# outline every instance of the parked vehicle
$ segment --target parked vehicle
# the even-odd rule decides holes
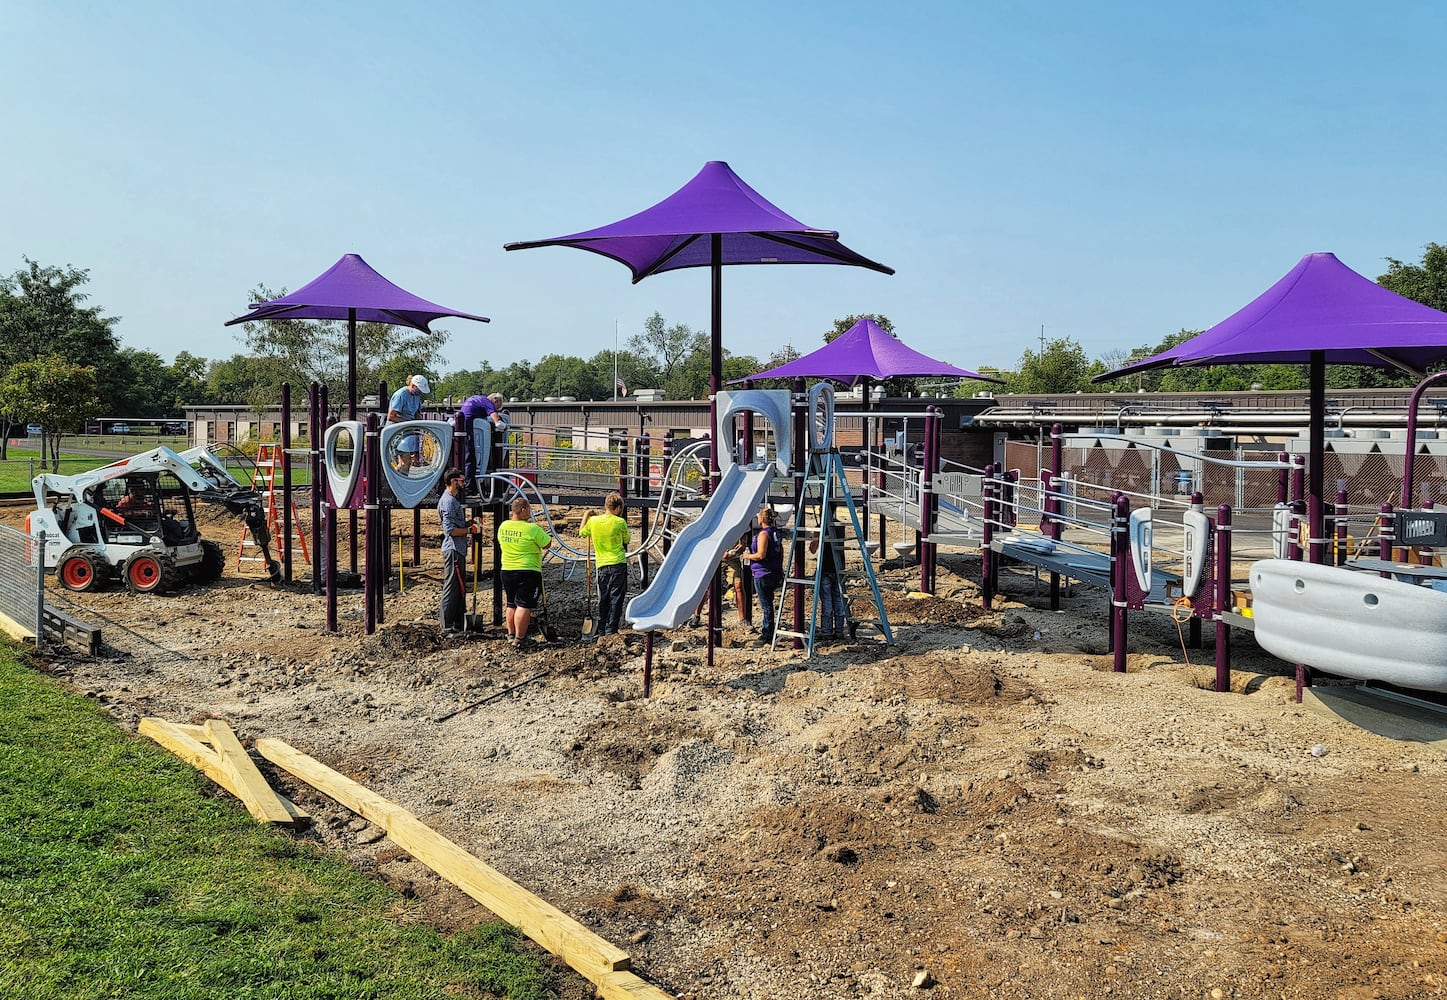
[[[111,424],[110,433],[117,434],[127,434],[131,433],[131,429],[129,423],[119,422]]]
[[[177,421],[164,421],[159,424],[159,433],[167,435],[187,434],[187,423],[183,420]]]
[[[43,430],[42,425],[38,424],[29,424],[27,427],[27,434],[31,436],[38,436],[42,434]]]

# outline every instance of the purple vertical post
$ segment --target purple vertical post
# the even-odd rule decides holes
[[[1288,470],[1284,465],[1291,460],[1289,455],[1285,452],[1279,452],[1277,458],[1284,466],[1276,470],[1277,494],[1277,503],[1284,505],[1288,502]]]
[[[808,545],[797,529],[802,528],[804,486],[809,458],[807,428],[808,421],[805,382],[800,378],[794,380],[791,393],[791,427],[787,430],[792,439],[791,459],[796,503],[795,510],[793,569],[796,579],[801,577]],[[792,584],[793,620],[792,630],[801,633],[805,631],[804,593],[802,584]],[[797,637],[792,640],[792,649],[803,648],[804,642]],[[820,516],[822,540],[822,524],[826,514],[821,502]],[[816,602],[819,595],[815,592],[812,596]],[[718,578],[716,573],[715,586],[717,590]]]
[[[1292,455],[1293,467],[1291,471],[1291,493],[1287,501],[1293,503],[1303,499],[1305,491],[1305,457],[1300,455]]]
[[[629,465],[629,440],[626,436],[620,435],[613,438],[611,442],[616,448],[617,456],[617,482],[616,489],[625,500],[629,495],[628,471]]]
[[[1389,503],[1383,503],[1380,508],[1379,521],[1380,525],[1378,549],[1379,556],[1384,559],[1394,559],[1398,556],[1395,547],[1395,515],[1393,506]],[[1379,575],[1383,578],[1389,578],[1390,574],[1385,571]],[[1401,559],[1405,559],[1405,550],[1403,550]]]
[[[324,481],[323,463],[321,450],[323,421],[320,397],[320,384],[314,381],[310,385],[308,394],[309,410],[309,423],[308,427],[310,455],[309,468],[311,489],[310,500],[312,543],[311,551],[312,557],[311,590],[314,595],[322,592],[322,582],[319,570],[322,559],[322,529],[321,516]]]
[[[994,512],[994,479],[996,468],[993,463],[986,466],[982,483],[982,527],[981,550],[981,587],[982,605],[985,610],[990,609],[994,593],[992,578],[994,555],[992,547]]]
[[[1130,571],[1129,540],[1128,530],[1129,516],[1129,502],[1125,496],[1117,494],[1114,500],[1112,530],[1114,559],[1113,568],[1113,588],[1110,625],[1114,672],[1126,672],[1127,614],[1127,575]]]
[[[1347,491],[1343,488],[1338,490],[1335,503],[1332,522],[1333,526],[1334,549],[1331,565],[1339,566],[1347,561],[1348,514]]]
[[[361,471],[366,479],[364,506],[366,549],[364,567],[363,589],[365,633],[370,635],[376,631],[376,594],[379,584],[377,579],[380,568],[376,550],[378,533],[378,493],[377,488],[378,464],[378,423],[376,413],[367,413]]]
[[[1218,693],[1230,691],[1230,651],[1229,626],[1223,615],[1232,605],[1231,585],[1232,535],[1232,510],[1229,504],[1222,504],[1218,506],[1215,530],[1216,551],[1215,624],[1215,664],[1216,668],[1215,689]]]
[[[291,444],[291,389],[289,383],[282,383],[281,388],[281,415],[282,500],[281,528],[283,537],[281,545],[283,576],[284,582],[291,583],[293,573],[292,520],[292,493],[290,452]]]
[[[935,543],[929,540],[934,535],[937,525],[938,499],[933,490],[935,476],[938,471],[938,451],[937,432],[940,411],[935,406],[928,406],[925,411],[920,489],[920,537],[917,544],[920,558],[920,591],[927,593],[934,593],[933,564]]]

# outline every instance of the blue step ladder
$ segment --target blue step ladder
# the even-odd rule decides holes
[[[862,630],[871,632],[892,645],[893,637],[868,549],[864,542],[863,524],[847,480],[844,463],[837,448],[824,452],[811,452],[807,470],[797,495],[790,540],[784,564],[784,579],[779,594],[771,650],[782,639],[802,639],[807,657],[812,658],[815,649],[821,587],[823,575],[823,559],[815,559],[812,573],[795,573],[795,561],[803,542],[819,540],[821,544],[840,544],[845,551],[854,550],[863,569],[877,617],[872,619],[847,618],[849,637],[854,640]],[[793,631],[782,628],[784,610],[793,587],[809,589],[807,625],[804,631]],[[824,537],[825,520],[837,505],[848,511],[848,529],[843,536]]]

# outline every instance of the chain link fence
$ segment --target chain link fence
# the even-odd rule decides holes
[[[26,533],[7,526],[0,526],[0,612],[21,628],[36,633],[38,645],[42,644],[40,618],[42,603],[41,589],[43,582],[38,556],[40,545]]]

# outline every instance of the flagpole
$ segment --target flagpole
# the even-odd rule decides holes
[[[615,377],[613,387],[613,401],[618,402],[618,322],[615,317],[615,341],[614,364],[614,371]]]

